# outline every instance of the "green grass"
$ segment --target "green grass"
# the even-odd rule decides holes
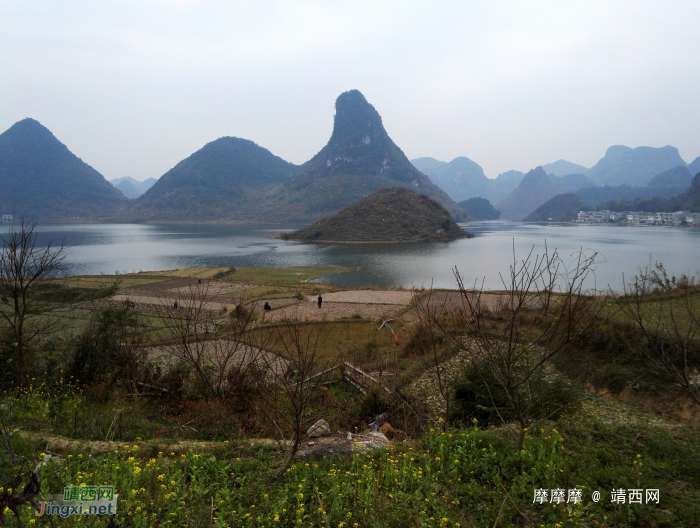
[[[503,432],[471,429],[441,433],[433,431],[414,441],[398,442],[389,448],[345,459],[296,462],[278,482],[270,479],[280,457],[271,446],[240,447],[235,440],[218,444],[214,449],[195,450],[179,455],[162,451],[156,443],[148,451],[122,447],[99,457],[85,452],[71,452],[60,463],[47,465],[42,471],[45,493],[61,493],[64,486],[87,484],[115,485],[121,498],[113,526],[232,526],[397,527],[482,527],[503,526],[573,527],[578,526],[626,527],[669,526],[696,526],[700,520],[700,469],[687,463],[700,457],[700,442],[696,430],[687,428],[667,429],[642,426],[633,428],[610,425],[580,417],[535,432],[517,454]],[[660,489],[660,504],[612,504],[610,498],[612,489]],[[534,489],[582,489],[582,502],[578,504],[533,504]],[[61,520],[61,526],[84,526],[91,518]],[[92,526],[107,526],[106,518],[98,518]],[[601,492],[601,502],[592,501],[593,491]],[[31,518],[27,507],[22,512],[25,523]],[[49,525],[45,517],[36,523]]]

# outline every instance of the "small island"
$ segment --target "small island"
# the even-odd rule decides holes
[[[404,188],[394,187],[382,189],[333,215],[295,232],[279,235],[282,239],[315,242],[416,242],[449,241],[462,238],[470,238],[474,235],[462,229],[453,219],[449,212],[435,200],[429,197]]]

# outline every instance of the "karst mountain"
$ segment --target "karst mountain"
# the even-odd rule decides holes
[[[35,119],[27,118],[16,123],[0,135],[0,214],[13,214],[15,219],[52,221],[106,218],[119,212],[127,204],[127,199],[98,172],[75,155],[45,127]]]
[[[336,111],[332,135],[326,146],[272,194],[270,206],[267,210],[267,218],[282,221],[307,221],[329,216],[383,188],[390,187],[403,187],[434,198],[454,216],[458,217],[465,214],[451,198],[425,175],[413,166],[399,147],[392,141],[384,127],[380,115],[357,89],[342,93],[336,100]]]

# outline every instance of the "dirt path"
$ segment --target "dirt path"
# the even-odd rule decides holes
[[[413,293],[409,291],[392,290],[388,291],[376,290],[349,290],[323,294],[323,299],[324,303],[328,302],[343,303],[378,304],[386,304],[406,306],[412,301]],[[314,297],[309,297],[309,301],[315,303],[318,299]]]
[[[431,294],[427,294],[420,297],[419,302],[426,308],[433,310],[440,309],[444,312],[452,313],[462,308],[468,308],[465,305],[466,301],[459,291],[435,291]],[[481,302],[490,310],[492,310],[497,307],[499,299],[504,297],[500,294],[488,293],[481,294]],[[401,318],[408,321],[414,321],[419,318],[415,308],[413,308],[402,315]],[[468,294],[470,300],[475,300],[475,294]]]
[[[355,317],[379,321],[387,318],[401,308],[394,304],[345,303],[339,302],[329,302],[323,301],[322,309],[318,309],[316,302],[305,302],[275,310],[266,315],[266,321],[273,321],[285,318],[301,321],[320,321]]]

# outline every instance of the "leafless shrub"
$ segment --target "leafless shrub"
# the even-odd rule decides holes
[[[217,398],[226,398],[237,390],[236,381],[244,377],[251,365],[255,363],[260,355],[260,349],[246,339],[246,334],[254,325],[254,312],[246,309],[236,310],[228,320],[222,319],[220,314],[212,309],[213,296],[209,292],[209,281],[188,287],[188,291],[173,303],[162,304],[160,314],[169,338],[169,343],[161,347],[166,357],[185,364],[190,368],[209,396]],[[244,307],[242,298],[238,305]]]
[[[36,293],[43,281],[56,276],[65,270],[64,261],[66,253],[63,243],[55,247],[51,241],[44,247],[37,247],[35,229],[36,223],[26,223],[23,219],[19,231],[12,229],[3,240],[3,247],[0,256],[0,317],[8,326],[14,342],[13,352],[14,360],[13,369],[18,380],[23,380],[28,376],[27,351],[29,345],[34,339],[56,330],[61,319],[51,312],[52,307]]]
[[[654,268],[648,267],[639,271],[630,284],[625,284],[622,296],[611,292],[621,312],[637,331],[638,335],[627,343],[629,347],[642,353],[649,361],[657,373],[684,390],[694,402],[700,405],[700,316],[700,287],[695,281],[684,276],[679,281],[674,277],[669,279],[665,269],[662,264],[657,263]]]
[[[321,416],[310,412],[310,404],[322,395],[324,390],[320,383],[321,378],[313,375],[323,370],[317,350],[318,346],[318,336],[302,335],[301,326],[285,319],[281,324],[276,325],[274,329],[277,346],[282,348],[284,358],[288,363],[288,369],[281,369],[271,362],[275,356],[265,355],[260,363],[262,367],[256,378],[257,386],[258,414],[266,418],[269,424],[275,428],[286,455],[282,464],[275,474],[275,478],[281,476],[289,467],[297,451],[306,429]]]
[[[521,449],[527,430],[560,410],[567,402],[552,409],[547,403],[552,374],[551,360],[578,336],[593,329],[599,320],[602,302],[584,289],[584,283],[595,268],[596,254],[577,253],[569,266],[562,260],[556,250],[552,253],[545,247],[544,255],[536,255],[532,249],[524,260],[518,262],[513,249],[513,260],[507,276],[501,276],[502,290],[496,297],[486,293],[484,286],[467,289],[457,267],[454,271],[461,298],[461,308],[450,318],[440,317],[441,310],[420,312],[423,324],[435,329],[459,349],[470,372],[479,379],[478,385],[484,392],[482,396],[513,436],[516,450]],[[442,356],[447,353],[436,348],[428,352],[432,366],[444,380]],[[452,396],[445,384],[444,397]]]

